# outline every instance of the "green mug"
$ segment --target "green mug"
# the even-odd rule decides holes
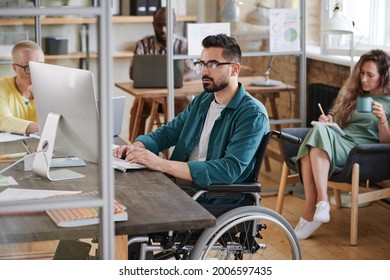
[[[356,109],[358,112],[365,113],[370,113],[372,110],[372,105],[373,101],[372,97],[358,97],[357,100],[357,104]]]

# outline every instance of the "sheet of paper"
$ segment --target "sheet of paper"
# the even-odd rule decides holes
[[[0,186],[7,186],[14,185],[18,185],[17,181],[12,177],[10,176],[2,176],[0,179]]]
[[[7,142],[21,140],[30,138],[30,136],[27,136],[14,134],[2,132],[1,134],[0,132],[0,142]]]
[[[68,194],[74,194],[82,192],[80,191],[67,191],[45,190],[29,189],[13,188],[7,188],[7,189],[0,193],[0,202],[9,201],[23,200],[36,199],[40,199],[55,195]]]
[[[206,36],[211,35],[222,33],[230,35],[230,23],[221,22],[223,23],[191,23],[187,24],[187,34],[191,34],[191,36],[188,36],[188,55],[200,55],[202,51],[202,41]]]
[[[269,15],[270,23],[270,44],[269,42],[270,47],[269,52],[277,52],[300,51],[299,16],[298,9],[270,9]]]

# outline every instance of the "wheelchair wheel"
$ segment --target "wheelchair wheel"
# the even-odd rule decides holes
[[[191,252],[190,259],[194,259],[241,260],[246,260],[269,259],[275,260],[280,259],[301,259],[301,255],[299,243],[291,226],[283,217],[273,210],[258,206],[244,206],[229,211],[217,218],[216,225],[203,231]]]

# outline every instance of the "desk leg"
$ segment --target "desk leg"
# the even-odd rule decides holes
[[[156,124],[158,128],[162,126],[162,124],[160,120],[160,116],[158,111],[160,103],[162,105],[164,117],[164,123],[166,123],[166,98],[155,98],[153,99],[152,100],[152,105],[150,117],[148,125],[146,132],[146,134],[152,132],[154,124]]]
[[[144,99],[142,98],[137,98],[134,100],[138,100],[137,109],[134,115],[132,115],[131,114],[129,123],[133,122],[132,121],[131,118],[133,117],[134,119],[134,123],[133,128],[131,131],[131,126],[129,126],[129,140],[131,143],[134,142],[135,139],[139,130],[140,122],[141,118],[140,115],[143,111],[144,103]]]
[[[271,106],[272,118],[276,120],[280,118],[279,117],[278,110],[276,102],[276,98],[279,98],[279,92],[278,92],[270,96],[269,97],[270,104]],[[281,129],[281,125],[280,124],[276,124],[275,126],[277,130],[279,130]]]
[[[115,259],[118,260],[127,260],[128,258],[128,236],[126,235],[118,235],[120,236],[115,236]]]
[[[255,97],[259,100],[265,105],[265,104],[267,100],[268,99],[270,103],[272,116],[269,118],[275,119],[279,119],[279,115],[277,106],[276,102],[276,98],[279,98],[279,92],[275,92],[266,96],[259,94],[258,93]],[[284,160],[282,155],[281,154],[282,149],[282,145],[281,141],[277,141],[279,142],[278,144],[280,152],[278,153],[273,150],[267,149],[266,153],[265,162],[265,167],[267,172],[271,171],[271,167],[269,162],[269,158],[272,158],[282,163]],[[275,124],[275,129],[280,131],[281,129],[281,125],[279,124]]]
[[[280,140],[275,140],[279,142],[278,143],[279,151],[275,151],[270,149],[268,149],[267,154],[269,158],[272,158],[281,163],[285,162],[284,161],[283,155],[281,154],[283,149],[282,141]],[[279,119],[279,115],[277,106],[276,102],[276,98],[279,98],[279,92],[278,92],[269,97],[271,108],[272,115],[273,119]],[[276,124],[275,126],[276,130],[280,130],[279,131],[283,128],[282,127],[280,124]]]
[[[153,98],[152,103],[152,105],[151,112],[148,125],[146,132],[146,134],[150,133],[153,129],[153,124],[154,126],[155,121],[157,121],[158,117],[158,109],[159,103],[155,100]]]

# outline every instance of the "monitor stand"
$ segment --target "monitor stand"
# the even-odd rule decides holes
[[[49,179],[51,181],[57,181],[73,179],[81,178],[85,177],[85,175],[69,170],[63,169],[52,171],[50,171],[50,165],[53,153],[56,135],[57,130],[59,121],[62,115],[50,112],[47,117],[40,139],[35,157],[33,162],[32,171],[38,175],[45,178]]]

